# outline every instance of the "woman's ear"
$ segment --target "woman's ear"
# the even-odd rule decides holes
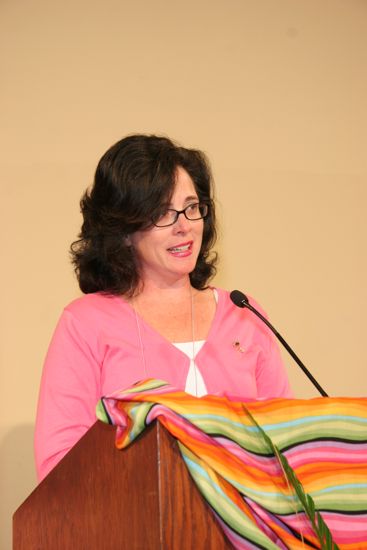
[[[124,238],[125,245],[128,247],[131,247],[132,245],[131,239],[130,235],[125,235]]]

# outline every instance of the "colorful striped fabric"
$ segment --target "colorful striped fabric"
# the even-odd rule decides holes
[[[317,398],[309,400],[278,399],[243,403],[230,401],[224,397],[208,396],[197,398],[157,380],[147,380],[128,389],[103,398],[96,407],[98,417],[117,426],[116,445],[120,449],[129,445],[153,420],[158,419],[177,440],[183,457],[197,486],[215,513],[233,547],[239,549],[281,549],[338,548],[345,550],[367,549],[367,398]],[[325,527],[318,522],[312,504],[320,511]],[[327,524],[332,540],[325,533]]]

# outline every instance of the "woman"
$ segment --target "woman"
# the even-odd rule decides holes
[[[72,256],[81,289],[85,295],[68,305],[63,312],[50,345],[43,372],[37,416],[35,443],[38,474],[42,479],[81,437],[95,421],[95,405],[101,397],[147,378],[158,378],[198,396],[208,393],[247,399],[291,396],[287,377],[271,333],[251,312],[234,307],[226,291],[208,286],[208,280],[214,275],[216,256],[211,252],[216,236],[212,183],[209,167],[202,152],[179,147],[167,138],[134,134],[121,140],[109,149],[99,162],[91,190],[86,192],[81,202],[83,221],[80,237],[72,246]]]

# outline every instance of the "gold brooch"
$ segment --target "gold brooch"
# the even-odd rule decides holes
[[[241,346],[240,342],[236,340],[236,341],[233,342],[232,345],[235,349],[241,353],[244,353],[245,350]]]

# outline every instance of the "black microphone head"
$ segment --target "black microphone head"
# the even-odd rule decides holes
[[[230,297],[232,301],[237,307],[243,308],[250,302],[245,294],[238,290],[234,290],[230,293]]]

